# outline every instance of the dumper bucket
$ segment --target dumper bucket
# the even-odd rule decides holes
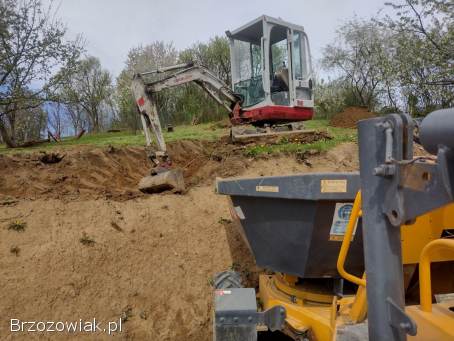
[[[230,179],[217,179],[216,184],[217,193],[230,196],[232,205],[231,211],[234,219],[239,221],[241,232],[254,257],[258,266],[275,271],[293,275],[304,278],[340,278],[336,266],[339,251],[354,199],[360,185],[359,173],[314,173],[288,176]],[[350,272],[360,276],[364,269],[361,221],[360,219],[347,258],[346,267]]]

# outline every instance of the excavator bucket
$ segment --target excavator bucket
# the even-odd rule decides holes
[[[153,193],[158,193],[166,191],[170,191],[174,193],[180,193],[184,192],[185,188],[183,173],[181,169],[170,169],[163,171],[156,174],[143,177],[139,183],[138,187],[141,192],[152,194]]]

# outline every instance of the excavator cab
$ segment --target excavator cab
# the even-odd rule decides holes
[[[232,89],[242,100],[241,108],[244,116],[250,117],[251,124],[256,122],[274,124],[308,120],[312,118],[314,105],[312,72],[309,42],[303,27],[267,16],[262,16],[233,31],[225,32],[230,41],[231,64],[232,76]]]

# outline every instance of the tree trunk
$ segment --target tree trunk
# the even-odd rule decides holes
[[[8,148],[12,148],[17,147],[17,143],[15,142],[13,137],[10,135],[1,119],[0,122],[0,133],[2,137],[2,139],[7,146]]]
[[[98,113],[96,109],[97,108],[93,109],[88,113],[88,114],[91,124],[91,131],[98,134],[100,126],[99,128],[99,126]]]

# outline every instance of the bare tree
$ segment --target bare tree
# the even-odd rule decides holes
[[[54,103],[56,104],[46,106],[48,107],[47,108],[48,126],[53,130],[51,134],[56,140],[60,140],[63,132],[64,126],[64,117],[63,108],[61,103]]]
[[[79,104],[75,103],[70,103],[65,106],[70,121],[74,130],[74,135],[78,135],[81,131],[86,129],[87,128],[87,124],[84,112],[82,108]]]
[[[337,71],[340,79],[346,81],[361,104],[375,107],[386,111],[399,109],[417,115],[422,115],[435,109],[454,105],[454,46],[453,42],[454,32],[454,2],[450,0],[396,0],[388,4],[395,12],[389,15],[379,16],[371,20],[361,20],[355,19],[343,25],[338,32],[338,40],[325,48],[323,62],[328,69]]]
[[[137,112],[136,105],[133,100],[133,96],[131,92],[131,84],[132,78],[135,73],[149,71],[157,68],[176,64],[178,60],[178,53],[172,43],[165,43],[161,41],[156,41],[148,45],[136,47],[130,50],[124,69],[117,78],[117,82],[115,97],[119,109],[118,116],[121,125],[125,126],[135,131],[141,128],[140,117]],[[170,121],[174,111],[176,94],[182,89],[170,89],[170,90],[157,94],[158,111],[161,115],[161,119],[163,119],[163,124]]]
[[[359,104],[366,106],[372,109],[378,94],[378,87],[381,81],[381,71],[379,63],[380,56],[383,54],[383,38],[377,25],[372,22],[362,21],[355,19],[343,25],[338,31],[338,38],[335,43],[328,45],[324,50],[323,66],[330,70],[339,71],[347,82]]]
[[[81,108],[88,121],[90,130],[96,132],[101,130],[107,115],[112,109],[113,101],[112,103],[113,88],[111,75],[108,71],[103,69],[98,59],[94,57],[88,57],[77,63],[76,71],[68,82],[61,88],[60,97],[65,102],[70,104],[68,106],[70,114],[73,118],[73,122],[77,122],[78,126],[81,122]]]
[[[398,1],[385,3],[398,12],[396,16],[387,15],[382,22],[386,24],[397,31],[403,31],[413,33],[427,40],[433,49],[444,58],[452,58],[454,55],[454,46],[450,40],[446,38],[446,33],[452,34],[454,21],[454,2],[451,0],[396,0]]]
[[[406,103],[406,110],[415,113],[425,113],[440,107],[452,106],[454,102],[454,46],[453,42],[454,32],[454,2],[450,0],[396,0],[391,3],[386,3],[395,11],[394,15],[388,15],[378,20],[379,24],[393,32],[394,54],[391,61],[397,66],[392,74],[399,84]]]
[[[18,121],[16,116],[20,112],[26,112],[39,107],[47,100],[52,99],[58,86],[73,72],[76,61],[82,49],[80,37],[74,41],[64,41],[66,30],[60,21],[54,18],[52,11],[52,5],[45,10],[39,0],[0,0],[0,133],[4,141],[9,147],[17,146],[16,125]],[[58,77],[53,77],[54,72],[59,68],[66,71],[60,72]],[[34,86],[30,87],[33,81]]]
[[[47,113],[39,106],[34,107],[30,105],[27,109],[19,109],[15,111],[14,116],[9,118],[14,118],[14,124],[11,126],[14,128],[12,131],[19,146],[24,142],[38,140],[42,137],[40,136],[45,133],[47,126]]]

